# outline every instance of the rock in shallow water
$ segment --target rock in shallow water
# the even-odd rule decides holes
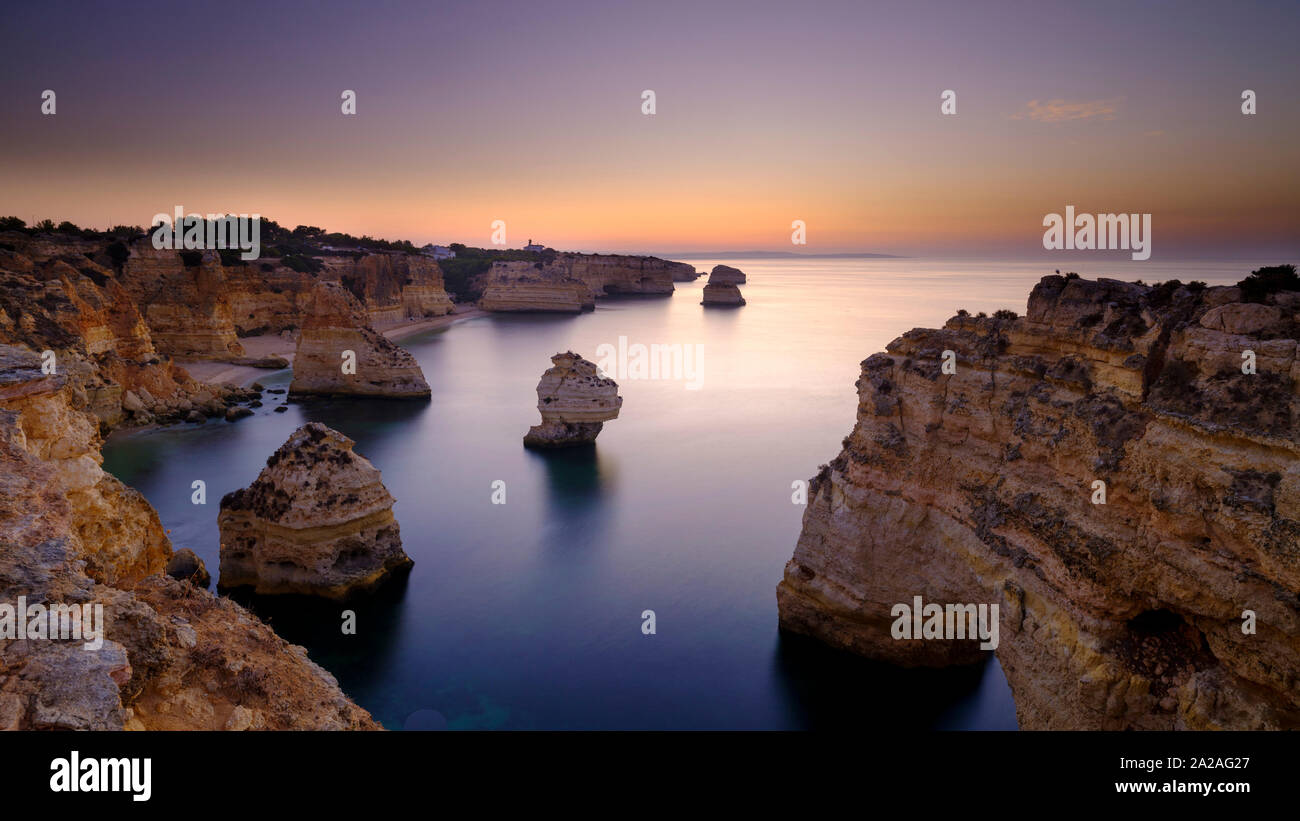
[[[267,465],[252,485],[224,496],[218,520],[221,538],[220,588],[251,587],[259,594],[295,593],[341,599],[375,589],[396,571],[410,568],[414,562],[402,551],[399,527],[392,513],[394,500],[381,481],[380,470],[352,450],[354,442],[343,434],[315,421],[298,429],[267,461]]]
[[[544,373],[537,387],[542,424],[531,427],[524,439],[525,446],[536,448],[568,447],[593,443],[607,421],[617,418],[622,402],[616,382],[602,376],[594,364],[570,351],[552,356],[553,367]]]

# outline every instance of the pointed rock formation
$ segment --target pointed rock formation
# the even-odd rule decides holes
[[[531,427],[524,439],[525,446],[539,448],[558,448],[593,443],[606,421],[617,418],[622,402],[616,382],[602,376],[594,364],[570,351],[552,356],[553,366],[544,373],[537,387],[538,407],[542,417],[542,424]]]
[[[739,270],[725,265],[717,265],[712,271],[708,282],[703,290],[703,296],[702,305],[711,306],[741,306],[746,304],[737,284],[746,282],[746,275]]]
[[[314,286],[310,307],[304,319],[293,365],[294,377],[289,389],[290,395],[351,395],[408,398],[429,397],[430,389],[414,357],[370,326],[364,308],[340,283],[320,282]],[[355,372],[349,372],[344,354],[350,350],[355,358]]]
[[[353,450],[354,441],[321,423],[312,422],[298,429],[271,457],[253,484],[222,497],[218,521],[221,541],[219,586],[223,589],[246,586],[261,594],[295,593],[341,599],[375,589],[395,571],[412,567],[413,561],[402,551],[399,527],[392,513],[394,500],[381,481],[380,471]]]

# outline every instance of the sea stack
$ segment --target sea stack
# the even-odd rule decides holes
[[[399,527],[392,513],[394,500],[381,481],[381,473],[368,460],[352,451],[354,441],[335,430],[315,421],[298,429],[267,461],[267,466],[249,487],[229,493],[222,499],[218,521],[221,542],[219,588],[251,587],[258,594],[306,594],[340,600],[375,589],[394,572],[410,568],[414,562],[402,551]]]
[[[544,373],[537,387],[538,407],[542,417],[542,424],[531,427],[524,439],[525,446],[536,448],[554,448],[593,444],[605,421],[617,418],[622,403],[617,384],[611,379],[603,377],[593,363],[568,350],[552,357],[553,366]]]
[[[723,265],[716,265],[711,273],[708,282],[704,287],[702,305],[711,306],[741,306],[746,304],[737,284],[746,283],[746,275],[738,269]]]
[[[365,310],[358,300],[338,282],[319,282],[314,286],[304,318],[293,365],[294,377],[289,389],[290,395],[347,395],[404,398],[421,398],[430,396],[430,389],[418,364],[413,356],[371,327]]]

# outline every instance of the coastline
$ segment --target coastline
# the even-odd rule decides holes
[[[284,370],[233,364],[227,361],[185,358],[178,357],[174,360],[199,382],[246,387],[264,377]],[[458,310],[448,314],[374,327],[389,339],[396,342],[426,331],[447,328],[460,322],[488,315],[488,313],[472,306],[457,306]],[[247,358],[282,357],[292,365],[296,349],[296,341],[277,334],[265,334],[240,338]]]

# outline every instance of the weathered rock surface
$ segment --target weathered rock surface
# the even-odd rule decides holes
[[[535,262],[523,261],[496,262],[478,281],[482,296],[478,303],[480,309],[499,312],[520,311],[577,312],[594,309],[594,300],[614,296],[663,296],[673,294],[673,281],[692,281],[697,275],[691,265],[649,257],[618,255],[562,253],[548,255],[545,260]]]
[[[218,520],[221,536],[221,564],[219,580],[220,588],[251,587],[260,594],[296,593],[342,599],[375,589],[396,571],[407,569],[414,563],[402,550],[399,527],[392,513],[394,500],[382,483],[379,469],[352,450],[354,441],[318,422],[300,427],[267,461],[267,465],[251,486],[224,496]]]
[[[189,548],[176,551],[169,560],[165,569],[166,575],[176,580],[189,582],[201,588],[205,589],[210,585],[211,578],[202,559]]]
[[[313,288],[317,281],[337,281],[362,304],[370,324],[380,326],[417,318],[440,316],[451,312],[454,306],[446,291],[441,270],[433,259],[424,256],[393,252],[356,252],[324,253],[320,258],[322,269],[318,274],[299,272],[285,266],[281,259],[272,257],[226,268],[230,303],[236,330],[242,336],[289,331],[301,327],[304,314],[310,310]]]
[[[366,313],[354,296],[338,283],[320,282],[314,287],[312,305],[304,320],[294,359],[294,373],[289,395],[347,395],[410,398],[429,397],[430,389],[415,358],[369,325]],[[345,351],[351,351],[355,358],[355,373],[345,372]]]
[[[494,312],[540,312],[577,313],[594,310],[594,298],[587,284],[558,269],[539,267],[525,261],[495,262],[487,275],[478,304],[479,309]]]
[[[186,265],[186,258],[176,251],[154,249],[148,239],[133,242],[123,269],[122,283],[143,311],[155,344],[162,351],[170,355],[209,359],[222,359],[244,356],[244,350],[238,340],[228,298],[228,285],[219,254],[214,251],[188,252],[188,259],[197,260],[197,265]]]
[[[1021,728],[1099,729],[1300,728],[1300,486],[1296,293],[1275,293],[1261,303],[1242,303],[1240,289],[1155,285],[1048,276],[1033,289],[1027,317],[952,318],[942,330],[913,329],[862,363],[857,421],[838,456],[813,478],[799,542],[777,591],[782,627],[873,658],[909,666],[972,662],[981,655],[970,640],[893,640],[891,607],[920,595],[928,602],[1000,604],[1000,643],[996,653],[1013,691]],[[1243,352],[1258,357],[1258,373],[1243,374]],[[956,373],[942,373],[943,351],[955,352]],[[1242,633],[1245,610],[1257,615],[1255,633]],[[1105,482],[1105,504],[1093,504],[1098,481]]]
[[[746,276],[743,271],[730,266],[719,264],[712,269],[709,279],[709,283],[714,284],[730,284],[734,285],[745,284],[747,280]]]
[[[702,305],[711,306],[740,306],[746,304],[737,285],[746,281],[745,274],[737,269],[722,265],[717,265],[711,273],[708,281],[703,290]]]
[[[553,366],[544,373],[537,387],[538,407],[542,417],[542,424],[531,427],[524,439],[525,446],[537,448],[568,447],[593,443],[607,421],[617,418],[622,403],[617,384],[612,380],[602,376],[594,364],[570,351],[552,356]]]
[[[102,643],[86,648],[94,639],[0,638],[0,727],[7,729],[222,729],[238,710],[250,727],[270,729],[377,729],[369,715],[346,698],[331,675],[309,661],[302,648],[289,645],[237,604],[158,574],[172,555],[153,509],[140,496],[100,472],[96,420],[89,411],[74,406],[75,385],[60,375],[42,375],[32,353],[6,350],[0,374],[0,601],[15,606],[20,598],[46,605],[103,607]]]

